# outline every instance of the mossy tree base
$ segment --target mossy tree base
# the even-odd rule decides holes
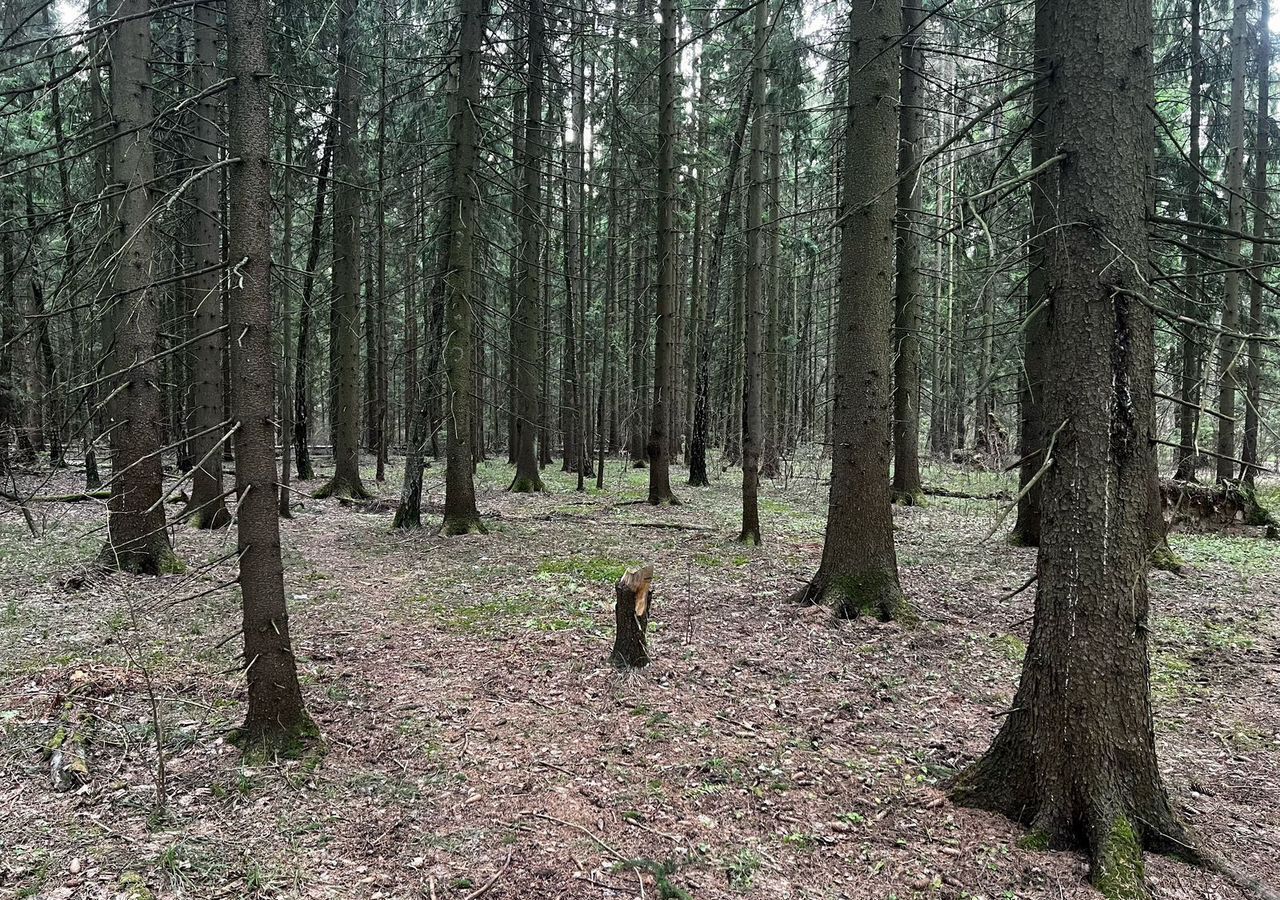
[[[1153,569],[1181,574],[1185,565],[1184,561],[1171,549],[1166,541],[1161,541],[1161,543],[1153,549],[1150,559],[1150,564]]]
[[[1196,846],[1192,834],[1175,817],[1158,782],[1140,788],[1130,784],[1132,797],[1121,800],[1107,777],[1080,778],[1071,797],[1047,784],[1038,786],[1030,773],[1025,744],[1020,747],[998,740],[988,754],[959,774],[950,786],[951,799],[959,805],[990,810],[1030,826],[1028,832],[1018,843],[1019,848],[1036,851],[1083,850],[1090,860],[1090,880],[1107,900],[1145,900],[1143,851],[1163,852],[1190,864],[1216,868]],[[1044,776],[1050,781],[1064,776],[1056,767]]]
[[[354,479],[336,476],[312,495],[316,499],[344,498],[355,500],[368,500],[373,499],[373,495],[365,489],[359,478]]]
[[[906,627],[913,627],[919,624],[919,616],[904,595],[896,579],[879,572],[833,577],[825,575],[820,571],[810,582],[793,596],[794,601],[806,606],[821,605],[830,607],[838,618],[852,619],[867,615],[882,622],[896,622]]]
[[[891,497],[893,504],[906,507],[922,507],[926,505],[926,498],[923,490],[907,490],[893,489]]]
[[[219,504],[206,509],[196,505],[190,507],[183,513],[188,525],[197,530],[218,530],[229,527],[232,521],[231,515],[224,505]]]
[[[98,562],[105,570],[122,572],[135,575],[158,576],[185,573],[185,566],[169,545],[167,539],[159,538],[150,541],[140,542],[128,547],[119,547],[108,543],[99,554]]]
[[[477,515],[476,517],[445,517],[437,533],[445,537],[468,535],[483,535],[488,533],[486,527]]]
[[[508,490],[512,493],[539,493],[547,491],[545,486],[538,475],[530,476],[517,474],[513,480]]]
[[[297,760],[323,755],[325,747],[318,728],[312,719],[304,713],[303,718],[292,726],[286,727],[247,723],[228,734],[227,742],[239,748],[246,763],[251,764],[263,764],[282,759]]]

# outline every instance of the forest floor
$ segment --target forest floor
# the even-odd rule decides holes
[[[0,896],[100,897],[565,898],[1092,898],[1081,856],[1019,849],[1023,829],[995,815],[953,807],[943,791],[946,775],[984,751],[1014,693],[1032,608],[1032,590],[1004,600],[1032,571],[1035,552],[983,537],[1006,503],[941,497],[895,514],[903,585],[924,619],[915,631],[870,621],[841,622],[785,602],[820,559],[827,489],[813,460],[797,475],[763,484],[764,547],[738,546],[738,477],[728,472],[709,489],[691,490],[673,473],[684,506],[656,510],[643,504],[646,473],[609,463],[606,494],[576,494],[567,475],[548,468],[548,495],[506,495],[509,468],[493,461],[479,468],[480,505],[491,533],[450,539],[389,531],[392,503],[360,509],[307,499],[282,528],[291,623],[307,703],[323,734],[323,749],[300,760],[248,766],[224,737],[244,716],[244,684],[238,670],[238,593],[211,589],[233,577],[234,536],[175,530],[187,572],[153,580],[116,575],[66,581],[101,545],[103,512],[98,503],[34,505],[38,538],[9,507],[0,523]],[[1159,751],[1171,793],[1197,831],[1253,875],[1280,884],[1280,620],[1280,544],[1248,535],[1178,534],[1171,541],[1189,565],[1183,577],[1153,572],[1153,683]],[[613,634],[613,581],[637,562],[657,567],[649,669],[624,675],[605,665]],[[1223,880],[1165,859],[1147,857],[1154,898],[1241,898]],[[87,737],[89,780],[77,789],[54,791],[46,748],[67,723]],[[982,495],[1010,487],[1003,477],[930,466],[927,484]],[[160,722],[168,802],[157,812],[153,696]],[[439,518],[439,469],[428,469],[431,525]],[[75,474],[63,473],[44,492],[78,489]],[[381,494],[397,494],[397,467]]]

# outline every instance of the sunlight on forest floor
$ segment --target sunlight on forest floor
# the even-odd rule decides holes
[[[355,507],[307,499],[282,529],[291,622],[307,703],[324,734],[324,752],[301,760],[249,767],[223,737],[244,715],[243,681],[237,670],[238,595],[227,589],[203,593],[229,578],[234,536],[177,530],[174,541],[188,571],[163,578],[95,577],[76,588],[63,583],[102,541],[98,504],[46,504],[37,509],[37,539],[14,514],[0,521],[0,765],[8,775],[0,785],[0,891],[26,897],[465,897],[501,871],[485,897],[1090,898],[1080,857],[1019,849],[1021,830],[999,817],[951,807],[940,788],[948,774],[984,750],[1013,693],[1027,636],[1033,592],[1001,600],[1030,574],[1035,552],[981,539],[1003,502],[942,496],[895,514],[903,584],[925,621],[915,632],[869,621],[842,623],[784,602],[818,564],[828,489],[816,458],[762,487],[763,548],[737,545],[739,475],[727,471],[708,489],[691,489],[673,474],[682,506],[657,510],[644,504],[647,472],[609,462],[604,493],[575,493],[569,474],[547,468],[548,495],[507,495],[508,466],[484,462],[476,480],[489,535],[452,538],[390,532],[386,503]],[[1168,781],[1188,819],[1218,846],[1262,877],[1278,878],[1280,832],[1280,701],[1277,696],[1277,544],[1244,534],[1174,534],[1172,544],[1190,565],[1185,577],[1153,572],[1152,681],[1160,752]],[[628,565],[656,565],[650,668],[623,676],[604,664],[613,634],[613,582]],[[1155,897],[1241,897],[1220,880],[1164,859],[1149,860],[1149,880]],[[86,735],[90,780],[77,790],[54,792],[47,757],[58,730]],[[1012,477],[930,464],[925,484],[980,497],[1014,490]],[[167,809],[154,810],[156,743],[143,671],[156,685],[168,787]],[[442,469],[429,467],[423,521],[439,521]],[[399,460],[379,495],[395,500]],[[76,476],[66,473],[46,490],[74,490]]]

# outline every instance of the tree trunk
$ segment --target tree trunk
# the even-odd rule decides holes
[[[332,480],[317,493],[317,497],[343,497],[361,499],[369,496],[361,481],[359,435],[361,418],[359,365],[360,211],[360,166],[356,144],[360,98],[356,41],[357,31],[355,0],[339,0],[338,77],[336,96],[337,135],[334,210],[333,310],[330,341],[335,350],[331,355],[337,365],[335,402],[330,412],[335,471]]]
[[[1047,356],[1052,342],[1052,315],[1048,308],[1049,290],[1046,253],[1055,212],[1050,202],[1051,177],[1043,172],[1031,181],[1028,252],[1027,295],[1023,314],[1026,318],[1023,334],[1023,372],[1019,382],[1020,444],[1019,487],[1017,515],[1011,538],[1015,545],[1034,547],[1040,546],[1042,482],[1038,480],[1049,435],[1046,429],[1045,396],[1048,386],[1046,375]],[[1037,42],[1033,69],[1040,77],[1033,90],[1030,147],[1032,169],[1038,169],[1050,158],[1045,122],[1048,111],[1048,75],[1052,62],[1048,48]]]
[[[891,368],[888,337],[892,326],[895,197],[889,189],[896,177],[898,148],[897,110],[883,98],[897,96],[900,60],[894,51],[902,25],[900,6],[875,0],[853,0],[849,22],[851,34],[841,224],[841,294],[836,323],[834,441],[829,509],[821,567],[800,595],[802,602],[831,604],[842,618],[870,614],[884,620],[914,621],[915,617],[899,586],[890,494]]]
[[[309,367],[315,277],[319,263],[323,234],[324,214],[329,174],[335,147],[337,130],[336,99],[333,105],[335,116],[329,119],[317,174],[316,195],[308,253],[301,294],[294,388],[294,427],[297,473],[300,480],[312,480],[315,476],[310,456],[310,434]]]
[[[763,436],[762,406],[763,348],[762,324],[764,295],[764,256],[766,235],[763,220],[765,184],[766,122],[770,114],[767,99],[769,11],[769,3],[764,1],[755,7],[753,49],[752,96],[758,98],[751,128],[746,211],[746,233],[745,334],[744,349],[745,369],[741,411],[743,443],[742,462],[742,525],[738,541],[755,546],[761,543],[758,503],[758,492]]]
[[[1252,228],[1254,237],[1251,262],[1255,268],[1250,282],[1248,332],[1253,335],[1260,335],[1265,327],[1263,300],[1263,282],[1267,251],[1265,243],[1269,213],[1268,174],[1270,121],[1270,71],[1271,53],[1269,0],[1259,0],[1258,53],[1258,105],[1256,146],[1254,155],[1253,214]],[[1261,385],[1262,348],[1259,339],[1250,339],[1247,345],[1248,366],[1244,433],[1241,455],[1244,464],[1240,476],[1247,488],[1253,489],[1260,460],[1259,436],[1262,398]]]
[[[116,211],[118,259],[115,271],[116,312],[114,335],[115,399],[109,404],[113,455],[107,542],[99,557],[104,565],[140,574],[161,574],[178,566],[168,538],[161,500],[163,479],[161,455],[162,397],[154,352],[159,328],[159,292],[151,285],[153,234],[153,204],[150,192],[155,169],[150,132],[154,115],[150,69],[151,39],[147,0],[122,0],[111,9],[110,18],[120,19],[110,38],[111,74],[111,106],[115,125],[112,172],[119,196]]]
[[[1193,321],[1202,318],[1201,299],[1200,258],[1196,251],[1200,235],[1198,226],[1203,220],[1201,160],[1202,102],[1201,94],[1204,64],[1201,35],[1201,0],[1190,0],[1190,58],[1189,117],[1188,183],[1184,207],[1186,219],[1192,224],[1187,237],[1188,248],[1184,255],[1186,296],[1183,311],[1185,318]],[[1178,405],[1179,443],[1174,479],[1193,482],[1197,480],[1198,432],[1202,388],[1201,383],[1203,361],[1198,332],[1192,322],[1184,322],[1179,329],[1181,347],[1180,398],[1183,402]]]
[[[669,432],[674,396],[674,348],[677,325],[676,278],[677,236],[675,218],[677,199],[675,148],[677,138],[676,107],[678,96],[676,35],[678,28],[675,0],[658,0],[661,19],[659,39],[659,105],[657,278],[653,400],[647,451],[650,465],[648,502],[654,506],[677,503],[670,484],[670,466],[671,444]]]
[[[539,420],[539,331],[541,327],[541,282],[542,246],[539,209],[542,198],[541,172],[547,139],[542,120],[544,37],[545,22],[542,0],[529,0],[526,16],[527,54],[526,113],[521,193],[517,221],[520,236],[518,284],[519,288],[513,325],[514,358],[517,407],[515,432],[516,470],[510,489],[516,492],[539,492],[544,490],[535,443]]]
[[[1218,341],[1218,362],[1219,392],[1216,451],[1216,476],[1219,483],[1232,479],[1235,473],[1235,426],[1240,348],[1240,341],[1231,334],[1240,331],[1240,287],[1241,269],[1245,264],[1240,236],[1244,228],[1244,157],[1245,123],[1244,98],[1248,52],[1248,0],[1234,0],[1231,43],[1230,138],[1226,162],[1226,185],[1228,192],[1228,227],[1232,233],[1226,240],[1225,256],[1230,266],[1225,275],[1224,304]]]
[[[231,341],[232,411],[237,427],[235,438],[239,579],[243,600],[244,656],[248,689],[248,710],[242,732],[245,747],[294,752],[300,739],[314,736],[316,730],[304,708],[290,637],[281,558],[272,395],[274,386],[270,268],[271,251],[270,142],[270,66],[267,53],[268,10],[262,0],[228,0],[228,68],[235,79],[230,98],[230,155],[236,162],[230,184],[230,257],[238,262],[237,278],[232,278],[229,317],[237,340]]]
[[[221,222],[220,173],[213,171],[201,175],[192,187],[194,212],[191,228],[193,270],[197,273],[186,278],[190,314],[188,325],[194,342],[191,432],[191,452],[196,463],[191,482],[191,495],[184,514],[192,527],[204,529],[224,528],[232,521],[224,501],[222,466],[225,413],[223,405],[223,355],[225,351],[225,332],[219,328],[223,321],[221,257]],[[200,95],[215,83],[218,33],[214,3],[204,1],[195,6],[193,90]],[[221,106],[218,94],[203,97],[196,106],[190,163],[197,169],[207,169],[217,163]]]
[[[954,792],[959,801],[998,811],[1029,824],[1051,848],[1083,847],[1090,856],[1092,881],[1111,899],[1143,897],[1141,848],[1172,849],[1187,836],[1172,813],[1157,767],[1149,692],[1147,557],[1153,426],[1153,322],[1145,301],[1148,256],[1146,183],[1153,136],[1148,108],[1151,83],[1151,20],[1150,3],[1074,0],[1046,5],[1037,18],[1036,46],[1047,49],[1053,75],[1047,82],[1047,145],[1068,157],[1043,180],[1060,225],[1045,252],[1052,318],[1046,401],[1048,422],[1058,422],[1044,487],[1035,617],[1018,693],[989,752],[961,775]],[[1130,264],[1114,265],[1119,254]]]
[[[737,123],[726,153],[725,181],[720,196],[716,223],[707,265],[704,321],[708,324],[697,347],[697,368],[695,376],[692,431],[690,440],[689,485],[694,486],[709,486],[706,465],[706,457],[710,436],[710,415],[711,365],[715,343],[720,281],[725,240],[731,215],[733,189],[753,106],[752,92],[749,86],[743,94]]]
[[[920,227],[921,199],[920,180],[915,172],[923,136],[922,120],[924,55],[921,49],[923,10],[916,0],[903,0],[902,11],[904,42],[901,53],[901,69],[899,119],[900,127],[898,165],[896,243],[895,318],[894,329],[896,348],[893,394],[893,439],[894,457],[892,490],[895,501],[915,505],[923,495],[919,464],[919,420],[920,372],[919,313],[921,249],[916,230]]]
[[[485,34],[486,0],[466,0],[462,3],[456,101],[452,123],[454,130],[452,169],[453,182],[449,203],[449,246],[445,280],[447,316],[445,358],[447,417],[447,456],[444,518],[440,533],[454,535],[483,532],[475,497],[471,435],[475,406],[473,367],[473,297],[476,289],[474,237],[480,211],[475,168],[479,135],[478,110],[482,78],[481,57]]]
[[[282,326],[282,370],[279,383],[279,400],[281,459],[280,470],[279,515],[284,518],[292,518],[292,499],[291,478],[294,404],[292,393],[292,367],[293,349],[291,295],[292,291],[294,203],[292,193],[294,123],[295,111],[291,97],[284,103],[284,158],[281,263],[286,273],[280,288],[280,319]],[[286,19],[291,13],[291,4],[285,4]]]

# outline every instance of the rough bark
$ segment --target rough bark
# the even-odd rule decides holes
[[[1048,438],[1044,398],[1046,388],[1046,360],[1051,340],[1051,316],[1047,306],[1049,287],[1046,259],[1047,245],[1054,214],[1048,193],[1052,185],[1046,172],[1032,179],[1030,193],[1027,292],[1023,314],[1026,318],[1023,333],[1023,370],[1019,385],[1019,496],[1016,520],[1011,535],[1013,544],[1035,548],[1040,544],[1042,483],[1036,479],[1044,463],[1043,453]],[[1048,96],[1047,76],[1051,62],[1047,48],[1037,42],[1034,64],[1039,80],[1033,89],[1030,146],[1032,170],[1041,167],[1050,156],[1045,124]],[[1042,5],[1036,8],[1036,16],[1046,16],[1047,9]]]
[[[222,272],[217,268],[222,256],[220,173],[208,170],[192,185],[191,262],[194,273],[185,280],[190,316],[188,320],[189,338],[197,339],[192,351],[191,453],[196,464],[191,480],[191,496],[183,514],[191,526],[201,529],[224,528],[232,521],[224,500],[221,445],[224,441],[223,364],[226,332],[219,328],[223,320]],[[193,90],[200,95],[215,83],[218,32],[214,2],[201,2],[194,7],[194,67]],[[203,97],[196,105],[190,155],[195,169],[208,169],[217,163],[221,104],[218,93]]]
[[[836,326],[833,455],[829,510],[822,560],[818,572],[797,598],[803,602],[832,604],[840,617],[869,614],[884,620],[912,621],[915,617],[899,585],[890,494],[891,368],[888,337],[891,332],[896,198],[890,188],[896,177],[898,146],[897,109],[884,98],[898,96],[899,57],[895,51],[901,30],[901,8],[878,0],[853,0],[850,17],[848,100],[841,212],[841,291]]]
[[[112,148],[112,171],[118,194],[115,243],[119,254],[116,265],[113,367],[116,371],[112,390],[118,392],[109,406],[112,452],[111,496],[108,505],[108,539],[99,557],[104,565],[140,574],[160,574],[178,567],[168,537],[160,498],[162,493],[161,436],[163,402],[154,350],[158,334],[160,292],[152,286],[153,202],[149,186],[154,176],[154,151],[149,136],[153,115],[150,19],[147,0],[121,0],[110,9],[109,17],[120,20],[111,35],[111,107],[116,128]]]
[[[1197,436],[1200,420],[1202,357],[1198,331],[1191,322],[1201,317],[1201,298],[1200,257],[1196,251],[1200,233],[1197,226],[1203,219],[1201,147],[1200,139],[1191,139],[1188,151],[1188,183],[1184,208],[1186,218],[1192,225],[1187,236],[1188,247],[1185,253],[1185,300],[1182,314],[1191,321],[1182,324],[1179,330],[1181,346],[1180,398],[1183,402],[1178,406],[1179,444],[1175,473],[1175,479],[1194,482],[1197,478]],[[1190,0],[1190,39],[1189,134],[1196,137],[1202,131],[1202,102],[1201,91],[1204,64],[1201,33],[1201,0]]]
[[[453,121],[452,176],[453,180],[449,204],[449,244],[445,282],[447,318],[445,356],[447,427],[445,507],[441,533],[451,535],[484,532],[476,505],[471,431],[475,408],[473,365],[473,298],[477,285],[475,274],[475,233],[480,211],[475,169],[479,134],[478,110],[482,77],[481,56],[485,33],[486,0],[463,0]]]
[[[543,490],[536,444],[539,419],[539,331],[542,326],[540,281],[542,246],[539,211],[542,195],[541,168],[547,140],[542,118],[545,41],[545,24],[542,0],[529,0],[526,15],[527,43],[526,104],[521,178],[522,188],[516,217],[520,238],[518,258],[518,291],[513,319],[513,335],[516,399],[515,431],[516,471],[509,490],[517,492],[539,492]]]
[[[641,668],[647,665],[650,660],[647,649],[647,626],[650,616],[652,600],[652,582],[654,571],[652,565],[628,571],[618,580],[615,589],[616,598],[615,605],[616,634],[614,646],[610,656],[610,662],[617,667],[626,669]]]
[[[239,579],[243,600],[244,657],[248,690],[248,711],[240,734],[246,748],[288,752],[295,750],[300,739],[314,735],[315,728],[305,710],[291,646],[281,558],[272,396],[274,386],[271,294],[270,101],[270,67],[267,51],[268,6],[261,0],[228,0],[228,63],[235,81],[230,94],[230,154],[235,159],[230,186],[230,254],[239,266],[229,294],[229,317],[237,339],[231,342],[232,414],[238,426],[235,438]]]
[[[1141,848],[1171,849],[1187,837],[1172,813],[1157,767],[1149,692],[1147,557],[1149,552],[1147,520],[1152,485],[1153,323],[1147,304],[1146,178],[1153,132],[1148,111],[1151,69],[1151,8],[1145,0],[1074,0],[1046,5],[1037,21],[1037,45],[1047,49],[1051,63],[1045,107],[1047,144],[1066,156],[1043,182],[1062,225],[1045,247],[1052,317],[1046,398],[1048,420],[1061,423],[1044,483],[1035,616],[1020,685],[1004,723],[987,754],[961,774],[954,788],[958,801],[1002,812],[1033,827],[1035,839],[1055,848],[1081,847],[1090,855],[1092,880],[1108,898],[1143,897]],[[1119,254],[1130,264],[1114,265]]]

